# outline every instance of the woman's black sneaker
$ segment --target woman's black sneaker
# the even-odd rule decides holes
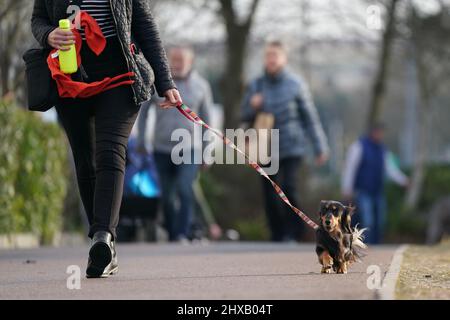
[[[99,231],[94,234],[91,247],[89,253],[88,265],[87,267],[86,274],[87,278],[105,278],[117,273],[118,269],[117,256],[114,241],[112,241],[112,236],[109,232],[103,231]]]

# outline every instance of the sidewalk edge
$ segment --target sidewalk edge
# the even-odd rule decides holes
[[[407,245],[401,245],[395,252],[392,259],[388,270],[383,280],[381,288],[377,292],[377,299],[382,300],[395,300],[395,291],[398,278],[401,269],[401,265],[403,260],[403,255],[405,251],[409,246]]]

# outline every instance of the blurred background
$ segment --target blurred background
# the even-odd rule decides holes
[[[196,54],[195,67],[211,83],[217,113],[221,115],[226,129],[239,126],[240,105],[247,82],[262,72],[263,48],[268,39],[277,39],[287,44],[290,58],[289,68],[302,76],[310,85],[331,149],[330,160],[325,167],[318,169],[309,158],[298,175],[300,207],[314,218],[321,199],[341,199],[340,180],[348,147],[375,121],[382,121],[386,126],[386,144],[395,155],[396,162],[412,180],[406,190],[389,183],[386,189],[388,206],[385,242],[436,242],[449,230],[450,214],[450,0],[278,0],[151,0],[165,45],[192,44]],[[85,225],[66,139],[56,120],[53,110],[43,114],[27,112],[22,53],[34,44],[30,23],[33,0],[0,0],[0,245],[41,244],[56,245],[84,238]],[[203,190],[197,210],[202,211],[208,223],[217,223],[225,232],[219,239],[260,241],[270,239],[264,213],[259,176],[250,167],[235,165],[216,165],[201,174],[199,183]],[[135,217],[124,212],[121,223],[123,239],[133,241],[163,241],[156,201],[139,208],[148,208]],[[310,231],[299,240],[308,241],[314,238]]]

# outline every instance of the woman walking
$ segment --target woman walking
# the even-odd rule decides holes
[[[106,45],[98,57],[91,49],[92,44],[86,45],[86,34],[80,30],[83,42],[80,54],[83,68],[83,82],[92,83],[132,72],[132,84],[121,85],[85,98],[60,98],[56,108],[61,123],[64,128],[71,146],[75,163],[80,195],[90,224],[89,236],[92,240],[86,273],[88,277],[106,277],[117,272],[117,257],[114,245],[123,189],[126,146],[141,103],[150,99],[154,85],[158,94],[166,99],[160,106],[167,108],[180,103],[181,99],[173,81],[158,31],[147,0],[98,0],[94,1],[58,0],[35,0],[32,18],[32,31],[35,37],[43,47],[64,50],[76,41],[73,33],[58,28],[59,20],[67,18],[75,4],[94,18],[101,30],[106,41]]]

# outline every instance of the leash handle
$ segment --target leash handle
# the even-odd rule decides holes
[[[200,118],[197,114],[184,104],[182,102],[176,106],[180,113],[189,120],[194,123],[202,126],[211,131],[222,140],[224,144],[230,147],[235,150],[241,154],[249,161],[249,165],[261,175],[269,181],[273,187],[278,196],[309,226],[315,230],[316,230],[320,227],[315,222],[299,209],[292,205],[288,198],[281,188],[274,182],[262,168],[260,165],[250,159],[248,155],[244,152],[240,150],[237,146],[220,131],[216,129],[211,127]]]

